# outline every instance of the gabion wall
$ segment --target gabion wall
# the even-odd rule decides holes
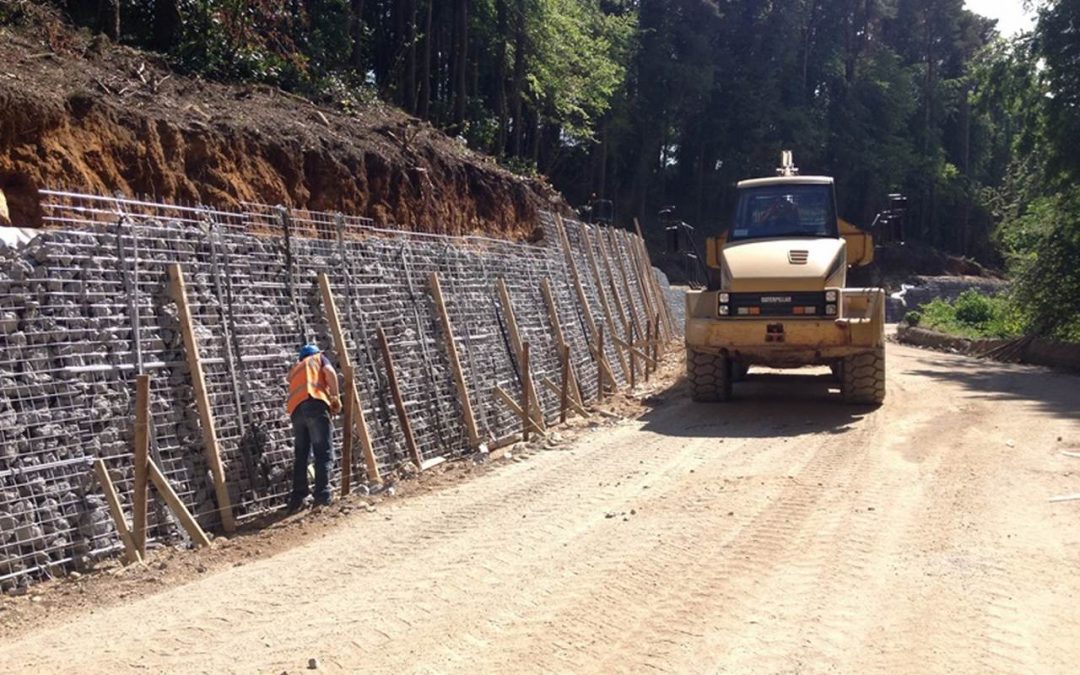
[[[42,194],[48,229],[21,249],[0,248],[0,586],[6,591],[121,549],[90,461],[104,458],[128,513],[133,479],[134,376],[141,371],[151,375],[152,457],[205,529],[218,528],[215,500],[167,266],[174,261],[182,265],[234,512],[240,521],[283,504],[288,492],[292,455],[290,424],[284,410],[285,376],[302,341],[315,339],[338,363],[317,279],[325,271],[333,289],[381,472],[391,472],[409,460],[375,335],[380,325],[387,334],[411,424],[424,460],[471,452],[429,283],[429,273],[438,272],[482,442],[492,443],[519,430],[520,422],[494,395],[496,385],[520,398],[519,372],[495,286],[500,277],[507,284],[522,338],[530,343],[531,370],[547,421],[558,419],[558,401],[540,382],[545,376],[559,382],[561,368],[540,282],[548,279],[584,396],[596,397],[597,366],[588,349],[588,332],[554,217],[543,213],[544,242],[534,245],[479,238],[453,238],[376,230],[364,219],[249,204],[242,213],[52,192]],[[636,236],[565,221],[566,237],[596,324],[625,338],[630,325],[645,327],[649,319],[632,252]],[[151,540],[173,541],[185,537],[156,497],[147,521]],[[627,380],[609,336],[604,348],[617,380]],[[354,445],[353,481],[366,480],[359,443]],[[608,323],[601,298],[605,297],[614,317]],[[340,455],[340,416],[336,446]]]

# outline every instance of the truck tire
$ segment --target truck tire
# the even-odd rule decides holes
[[[730,399],[732,391],[731,368],[731,362],[725,356],[706,353],[700,353],[688,348],[687,353],[687,372],[692,400],[699,402],[711,402],[726,401]]]
[[[842,397],[847,403],[880,405],[884,400],[886,391],[885,386],[885,347],[879,347],[872,351],[844,357],[840,368]]]

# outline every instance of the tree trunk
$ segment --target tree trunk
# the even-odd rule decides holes
[[[514,68],[512,84],[512,117],[513,121],[511,155],[515,157],[521,157],[523,153],[523,135],[525,126],[524,113],[524,97],[525,59],[527,43],[525,20],[525,0],[517,0],[517,8],[516,15]]]
[[[162,51],[168,51],[175,47],[179,38],[182,19],[180,12],[179,0],[156,0],[154,4],[153,30],[155,46]]]
[[[99,31],[115,42],[119,40],[120,34],[120,0],[101,0],[99,6],[99,14],[98,27]]]
[[[427,4],[425,24],[423,35],[423,49],[419,98],[418,105],[418,116],[424,119],[430,119],[431,83],[431,70],[432,48],[432,24],[434,0],[428,0]]]
[[[350,28],[351,48],[350,63],[353,69],[362,74],[364,68],[363,49],[363,18],[364,0],[350,0]]]
[[[404,92],[403,103],[405,110],[411,114],[415,114],[417,107],[416,69],[417,65],[417,31],[416,27],[417,13],[416,0],[405,0],[405,37],[407,42],[406,47],[404,82]]]
[[[468,51],[469,47],[468,34],[468,0],[459,0],[456,4],[455,21],[455,35],[454,64],[453,121],[456,133],[464,132],[464,127],[467,98],[468,70]]]

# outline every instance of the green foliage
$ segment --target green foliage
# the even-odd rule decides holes
[[[910,312],[906,319],[909,325],[921,325],[930,329],[970,338],[1005,338],[1018,336],[1023,332],[1024,320],[1013,303],[1006,297],[984,295],[973,289],[964,292],[952,302],[936,299],[923,306],[921,312]],[[910,320],[914,314],[915,324]]]
[[[1030,221],[1031,230],[1022,246],[1023,255],[1014,258],[1014,272],[1017,276],[1015,297],[1029,315],[1029,329],[1036,334],[1072,340],[1080,340],[1080,196],[1073,190],[1040,200],[1022,221]]]

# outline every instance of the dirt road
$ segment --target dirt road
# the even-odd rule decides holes
[[[320,670],[359,672],[1021,672],[1075,672],[1080,656],[1080,502],[1048,503],[1049,496],[1080,491],[1080,461],[1060,453],[1080,449],[1080,378],[1023,367],[997,365],[891,345],[888,404],[876,412],[856,412],[824,397],[829,378],[760,374],[736,388],[738,402],[724,406],[697,405],[673,394],[644,419],[586,436],[567,450],[547,452],[445,490],[390,504],[299,548],[0,644],[0,662],[8,672],[298,672],[318,657]]]

